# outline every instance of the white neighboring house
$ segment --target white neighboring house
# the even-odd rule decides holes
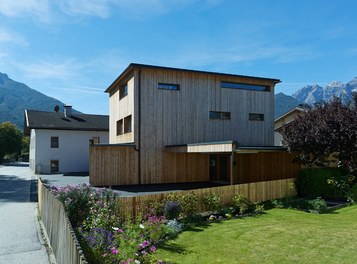
[[[56,112],[49,112],[30,110],[25,110],[25,120],[24,129],[25,135],[30,135],[30,151],[29,156],[30,168],[37,173],[43,174],[56,173],[89,172],[89,144],[106,144],[109,140],[109,116],[104,115],[72,114],[72,110],[71,106],[64,106],[64,113]]]
[[[283,138],[281,133],[280,133],[283,127],[284,126],[294,121],[299,115],[303,115],[306,111],[306,106],[302,105],[298,105],[300,106],[293,108],[274,120],[274,145],[277,146],[284,146]]]

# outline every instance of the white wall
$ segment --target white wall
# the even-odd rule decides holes
[[[36,147],[35,149],[36,143],[36,130],[32,129],[30,135],[30,139],[29,156],[29,165],[32,170],[35,171],[35,163]]]
[[[59,130],[50,130],[38,129],[31,131],[31,146],[33,138],[35,141],[35,149],[30,149],[30,165],[32,160],[34,160],[30,168],[39,173],[50,173],[50,160],[59,160],[59,173],[74,172],[84,172],[89,171],[89,140],[95,137],[100,137],[100,143],[104,144],[108,143],[109,132],[97,131],[81,131]],[[51,137],[59,137],[59,148],[51,148]]]

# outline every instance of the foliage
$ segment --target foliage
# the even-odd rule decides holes
[[[255,207],[254,212],[257,213],[263,213],[265,211],[264,204],[255,204]]]
[[[345,175],[337,177],[336,176],[332,177],[327,180],[328,184],[332,185],[336,190],[338,192],[342,192],[345,197],[346,197],[348,201],[353,200],[352,196],[351,198],[351,193],[352,187],[357,181],[357,180],[356,176],[348,174],[349,175]]]
[[[170,220],[168,221],[166,227],[167,225],[167,228],[168,232],[171,237],[174,237],[183,230],[183,224],[179,223],[175,218],[174,220]]]
[[[213,193],[209,193],[203,197],[203,203],[207,210],[210,211],[215,211],[220,209],[221,207],[221,198],[219,194]]]
[[[321,197],[317,197],[316,199],[308,201],[309,206],[309,210],[312,212],[320,213],[324,213],[328,211],[327,202],[326,204],[325,200],[321,199]]]
[[[306,168],[300,170],[297,178],[295,183],[298,196],[312,199],[317,197],[328,198],[336,198],[343,197],[343,193],[335,188],[327,181],[332,178],[339,178],[346,173],[346,170],[339,168]]]
[[[23,160],[27,160],[28,162],[29,156],[30,139],[28,136],[24,136],[22,139],[22,143],[21,156]]]
[[[0,125],[0,162],[2,161],[5,155],[18,155],[21,153],[22,143],[22,139],[23,135],[21,131],[13,124],[9,122],[5,122],[1,124]]]
[[[334,214],[315,215],[295,210],[280,210],[274,209],[258,217],[250,217],[243,219],[234,219],[217,223],[211,223],[207,226],[197,227],[192,230],[188,230],[182,233],[174,240],[169,240],[159,248],[154,257],[159,258],[169,263],[195,263],[199,264],[224,263],[258,263],[262,264],[275,263],[314,263],[318,264],[333,263],[357,263],[356,247],[357,211],[357,204],[339,210]]]
[[[88,185],[83,184],[78,186],[52,187],[52,191],[64,205],[70,220],[80,237],[80,240],[88,258],[91,263],[151,263],[151,259],[150,252],[155,252],[156,248],[155,244],[174,232],[164,224],[165,218],[152,215],[148,215],[143,217],[140,215],[134,220],[129,217],[124,222],[114,214],[118,211],[119,204],[116,194],[110,190],[106,189],[98,189],[92,188]]]
[[[283,140],[288,146],[290,151],[297,152],[298,156],[297,160],[301,163],[307,165],[312,165],[320,167],[328,165],[332,156],[336,157],[340,161],[351,170],[355,172],[357,157],[357,113],[356,108],[357,96],[354,95],[355,104],[343,104],[340,99],[336,97],[330,102],[326,102],[322,104],[316,104],[312,109],[308,109],[304,114],[298,117],[292,122],[284,126],[282,130]]]
[[[179,196],[179,201],[182,208],[182,211],[185,216],[193,216],[196,212],[197,214],[197,209],[198,199],[197,195],[193,192],[188,192]]]
[[[179,202],[175,201],[166,201],[164,210],[164,214],[166,218],[171,220],[173,219],[177,219],[179,216],[181,212],[181,206]]]
[[[357,202],[357,183],[353,185],[349,193],[349,196],[353,202]]]
[[[232,200],[233,200],[233,205],[238,209],[240,214],[242,214],[247,213],[250,209],[251,211],[252,203],[243,195],[235,195]]]

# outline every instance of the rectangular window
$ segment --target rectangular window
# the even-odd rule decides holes
[[[269,86],[260,85],[246,84],[230,82],[223,82],[222,80],[221,84],[221,88],[238,89],[246,90],[263,91],[269,91]]]
[[[122,135],[124,133],[123,126],[123,119],[119,120],[117,122],[117,136],[120,135]]]
[[[121,99],[125,97],[127,94],[128,96],[128,88],[127,84],[122,86],[121,86],[119,90],[119,99]]]
[[[214,111],[210,111],[209,114],[209,118],[212,119],[230,119],[230,112],[224,112]]]
[[[130,115],[124,118],[124,133],[128,133],[132,132],[132,116]]]
[[[158,83],[158,89],[173,90],[180,90],[180,86],[177,84],[170,84],[162,83]]]
[[[59,171],[59,161],[57,160],[51,160],[50,163],[50,172],[53,173],[58,173]]]
[[[249,120],[252,121],[264,121],[264,114],[256,113],[249,113]]]
[[[59,137],[51,137],[51,148],[59,148]]]
[[[93,140],[93,144],[99,144],[100,142],[100,138],[98,137],[93,137],[92,140]]]

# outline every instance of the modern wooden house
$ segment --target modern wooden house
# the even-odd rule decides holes
[[[105,91],[109,94],[110,116],[109,144],[91,146],[90,165],[90,184],[97,186],[214,181],[236,183],[270,180],[295,177],[297,166],[291,164],[291,156],[281,148],[274,147],[274,86],[280,80],[274,79],[228,74],[136,64],[130,64],[124,71]]]

